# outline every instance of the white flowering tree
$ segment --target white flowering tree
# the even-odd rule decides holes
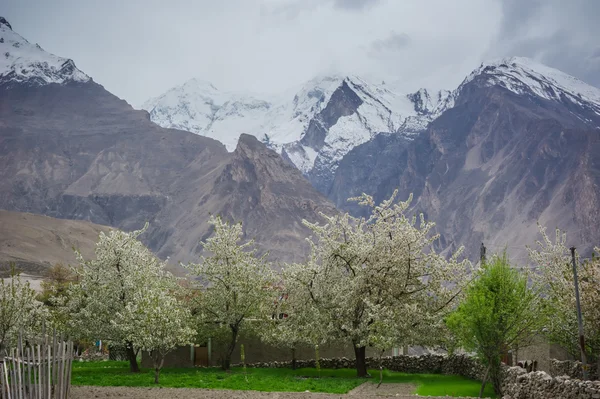
[[[596,247],[594,255],[591,259],[584,261],[580,277],[580,284],[583,295],[581,298],[582,308],[586,324],[589,324],[586,329],[591,333],[587,335],[590,337],[589,350],[591,352],[590,361],[595,357],[597,362],[597,378],[600,379],[600,256],[600,247]]]
[[[173,276],[165,270],[166,264],[159,259],[136,238],[147,229],[147,224],[143,229],[129,233],[117,230],[111,231],[107,234],[101,233],[95,249],[95,259],[86,260],[77,252],[80,267],[73,270],[79,275],[77,284],[71,285],[69,299],[66,309],[71,315],[68,326],[72,335],[81,336],[94,340],[99,339],[115,344],[125,346],[130,363],[130,371],[138,372],[137,354],[142,347],[148,347],[147,341],[155,342],[161,338],[186,341],[186,334],[176,335],[183,330],[176,330],[175,337],[166,337],[157,331],[157,335],[152,335],[152,329],[161,329],[170,321],[163,318],[166,311],[174,311],[174,304],[167,291],[174,285]],[[157,301],[165,301],[165,308],[158,306]],[[166,345],[171,346],[170,341]]]
[[[163,366],[165,356],[178,346],[192,343],[195,333],[193,329],[190,310],[183,301],[183,296],[174,278],[166,277],[159,280],[147,281],[143,290],[134,293],[133,300],[126,305],[116,316],[113,324],[122,325],[127,340],[135,347],[148,352],[152,359],[155,375],[154,383],[159,384],[160,372]],[[142,281],[145,276],[141,276]]]
[[[35,338],[41,331],[42,325],[49,317],[49,313],[40,301],[36,300],[36,293],[30,286],[30,282],[21,280],[20,275],[13,270],[9,279],[0,279],[0,353],[16,344],[19,334],[22,333],[24,339]]]
[[[214,234],[202,244],[208,256],[203,256],[199,264],[190,263],[186,266],[193,276],[197,277],[199,287],[203,292],[195,312],[198,318],[199,328],[214,339],[224,341],[225,347],[222,351],[222,367],[226,370],[230,368],[232,354],[235,348],[240,331],[244,328],[251,328],[251,323],[255,324],[264,323],[271,314],[276,297],[274,286],[274,275],[264,256],[258,257],[252,247],[253,241],[241,245],[242,231],[242,223],[230,224],[217,217],[211,217],[210,222],[214,227]]]
[[[540,226],[540,232],[542,239],[537,242],[536,248],[528,248],[530,259],[535,267],[536,271],[533,275],[544,289],[546,310],[548,315],[544,331],[548,336],[550,340],[562,346],[578,358],[580,351],[578,335],[578,328],[571,252],[567,244],[567,236],[557,228],[554,240],[549,237],[544,227]],[[582,316],[586,346],[586,354],[589,359],[600,359],[600,261],[597,257],[581,262],[580,256],[576,252],[576,263],[578,267],[578,271]],[[596,253],[600,253],[600,248],[595,248]]]
[[[431,233],[434,223],[424,221],[423,216],[410,218],[405,215],[413,196],[405,202],[396,202],[397,190],[391,198],[376,206],[368,194],[352,200],[372,209],[370,218],[354,218],[347,214],[326,217],[326,224],[304,223],[313,231],[312,256],[306,264],[290,266],[286,272],[285,287],[296,292],[304,290],[307,300],[313,308],[315,327],[326,331],[330,338],[351,342],[355,352],[358,377],[368,376],[365,360],[366,346],[374,346],[379,349],[389,349],[392,345],[421,344],[435,344],[443,328],[443,317],[451,310],[451,306],[458,297],[465,282],[465,276],[471,264],[467,261],[457,261],[460,251],[448,260],[435,252],[433,245],[438,236]]]
[[[329,339],[326,320],[320,319],[319,309],[313,303],[308,292],[301,284],[290,284],[286,287],[281,286],[278,298],[272,309],[271,319],[263,325],[260,331],[260,336],[262,341],[277,347],[289,349],[292,359],[292,368],[296,370],[296,349],[301,345],[315,346],[323,344]],[[287,274],[288,270],[284,269],[284,281],[288,281]],[[288,269],[294,271],[295,266]]]

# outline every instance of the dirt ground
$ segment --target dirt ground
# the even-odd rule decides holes
[[[363,383],[363,384],[349,392],[348,395],[354,396],[358,398],[363,397],[416,397],[411,393],[416,390],[417,386],[413,384],[405,384],[393,383],[387,384],[383,383],[378,388],[376,383]]]
[[[409,393],[415,390],[412,384],[382,384],[378,390],[375,384],[365,383],[347,394],[331,394],[300,392],[293,393],[245,391],[215,390],[179,388],[159,388],[107,387],[72,387],[70,399],[83,399],[102,398],[111,399],[115,398],[140,399],[353,399],[387,397],[393,397],[397,399],[427,399],[428,397],[413,395]],[[449,399],[449,397],[437,397],[433,399]]]

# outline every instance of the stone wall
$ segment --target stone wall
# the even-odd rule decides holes
[[[568,360],[564,361],[553,359],[550,362],[550,367],[549,374],[552,376],[567,376],[572,378],[583,379],[582,363],[578,361],[572,361]],[[595,362],[589,365],[588,364],[589,370],[589,379],[595,380],[600,379],[598,375],[597,370],[598,364]]]
[[[411,373],[427,373],[460,375],[474,379],[481,379],[485,371],[482,365],[474,358],[464,355],[457,355],[449,356],[428,354],[421,356],[410,356],[406,355],[382,357],[381,362],[382,367],[387,370]],[[328,369],[351,368],[355,368],[355,359],[344,358],[324,358],[320,359],[320,367]],[[248,363],[247,367],[287,368],[291,367],[291,361],[274,361],[272,362],[266,362]],[[296,365],[299,368],[310,367],[315,367],[315,362],[312,358],[311,360],[297,360]],[[369,357],[366,359],[368,368],[379,368],[379,359],[374,357]]]
[[[553,377],[542,371],[528,373],[523,369],[519,367],[511,367],[506,369],[502,384],[503,394],[503,399],[600,399],[600,381],[583,381],[576,379],[572,379],[565,377]]]

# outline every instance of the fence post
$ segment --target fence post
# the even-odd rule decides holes
[[[480,252],[480,266],[483,267],[483,266],[486,262],[486,247],[485,247],[483,242],[481,243]]]
[[[583,377],[584,381],[588,379],[587,366],[587,361],[585,351],[585,343],[581,310],[580,303],[580,299],[578,283],[577,269],[575,253],[576,247],[571,247],[570,249],[572,257],[572,264],[573,270],[576,301],[577,314],[578,320],[579,338],[579,342],[581,354]]]

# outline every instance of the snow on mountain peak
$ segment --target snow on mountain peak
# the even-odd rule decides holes
[[[60,57],[45,51],[37,44],[32,44],[15,32],[5,18],[0,17],[0,85],[9,85],[17,83],[26,83],[32,85],[42,85],[54,83],[59,84],[64,84],[68,82],[86,82],[90,80],[88,76],[77,68],[72,60]]]
[[[425,90],[419,92],[423,104],[418,104],[414,96],[396,93],[383,83],[374,84],[354,75],[320,75],[302,84],[280,93],[265,97],[251,94],[218,91],[212,84],[193,79],[169,90],[162,95],[146,102],[142,107],[150,112],[151,119],[160,126],[187,130],[219,140],[231,151],[235,149],[240,134],[245,133],[253,135],[275,149],[283,153],[304,173],[310,173],[318,157],[320,163],[331,165],[333,171],[341,158],[354,147],[367,141],[379,133],[401,133],[410,137],[425,129],[435,113],[448,107],[449,92],[439,92],[432,96]]]
[[[517,94],[523,94],[530,93],[549,100],[561,101],[565,98],[576,104],[592,109],[600,115],[600,89],[592,86],[576,78],[556,69],[547,66],[525,57],[509,57],[483,63],[469,75],[461,85],[461,87],[481,75],[486,77],[488,84],[493,85],[499,85]]]
[[[7,27],[12,30],[12,28],[10,24],[5,18],[0,16],[0,25],[3,25]]]
[[[200,80],[196,78],[192,78],[184,83],[182,86],[194,90],[206,92],[218,92],[219,90],[211,83],[206,81]]]

